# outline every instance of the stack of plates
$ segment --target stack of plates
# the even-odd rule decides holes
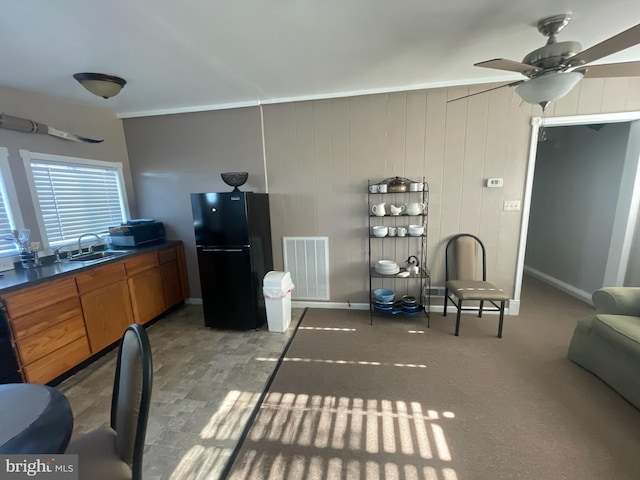
[[[389,302],[384,302],[376,300],[372,302],[373,304],[373,310],[378,313],[386,313],[391,314],[396,313],[394,310],[394,303],[393,301]]]
[[[399,273],[400,269],[398,265],[395,261],[387,260],[379,260],[374,268],[376,272],[383,275],[394,275]]]
[[[419,313],[422,309],[421,305],[417,303],[416,298],[412,296],[404,295],[401,300],[402,310],[404,314],[413,315]]]

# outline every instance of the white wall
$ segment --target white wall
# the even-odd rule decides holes
[[[137,216],[137,206],[122,123],[115,114],[106,110],[79,106],[47,96],[4,87],[0,87],[0,105],[2,113],[39,122],[64,131],[92,138],[103,139],[102,143],[93,144],[73,142],[42,134],[34,134],[0,129],[0,146],[8,148],[9,162],[24,225],[19,225],[30,229],[32,241],[41,241],[42,237],[39,230],[34,207],[29,188],[23,160],[19,154],[20,148],[35,152],[122,163],[131,216]]]
[[[520,238],[521,211],[503,211],[503,200],[523,200],[532,115],[539,115],[540,108],[525,104],[509,87],[455,102],[447,101],[486,88],[482,85],[269,105],[264,107],[264,141],[272,217],[272,235],[275,269],[282,268],[281,240],[283,236],[329,236],[331,302],[368,302],[367,235],[367,179],[381,180],[394,174],[411,178],[426,177],[430,187],[430,202],[428,260],[435,287],[443,284],[443,246],[452,234],[464,231],[479,234],[488,249],[488,276],[513,296]],[[176,238],[185,240],[193,297],[199,293],[190,207],[185,196],[176,196],[174,203],[167,203],[168,192],[191,192],[194,185],[208,181],[213,189],[226,187],[219,180],[219,172],[232,169],[249,171],[251,187],[262,188],[264,179],[259,108],[251,108],[124,120],[135,185],[141,199],[140,215],[168,219]],[[640,79],[585,79],[570,94],[547,108],[547,117],[640,110]],[[504,177],[504,188],[490,189],[483,187],[487,177]]]
[[[264,165],[263,161],[260,113],[257,106],[239,109],[128,119],[124,121],[128,149],[132,160],[132,169],[138,195],[141,215],[146,218],[153,218],[164,222],[168,238],[182,240],[184,244],[192,298],[199,298],[201,294],[190,198],[190,193],[228,191],[233,190],[222,181],[219,173],[231,171],[249,171],[248,181],[241,189],[247,191],[266,192]]]
[[[616,123],[594,128],[586,125],[546,128],[547,141],[539,142],[536,159],[525,263],[527,267],[586,293],[586,298],[595,290],[603,286],[626,153],[630,127],[630,123]]]

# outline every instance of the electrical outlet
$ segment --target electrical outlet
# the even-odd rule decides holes
[[[14,262],[12,257],[3,257],[5,258],[0,258],[0,272],[1,272],[14,269]]]
[[[486,181],[486,186],[491,188],[502,187],[503,185],[503,178],[488,178]]]
[[[509,201],[504,201],[503,204],[503,211],[519,211],[520,209],[520,201],[518,200],[513,200]]]

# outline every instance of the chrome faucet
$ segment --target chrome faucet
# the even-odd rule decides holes
[[[78,255],[82,255],[82,247],[81,242],[83,238],[88,236],[92,236],[96,238],[97,242],[94,244],[89,245],[88,249],[88,253],[92,253],[93,249],[93,247],[97,245],[100,241],[100,237],[96,234],[92,233],[85,233],[78,238]]]

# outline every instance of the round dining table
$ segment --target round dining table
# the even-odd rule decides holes
[[[73,415],[68,399],[59,391],[49,386],[23,383],[0,385],[0,454],[59,454],[64,452],[69,442],[73,428]]]

